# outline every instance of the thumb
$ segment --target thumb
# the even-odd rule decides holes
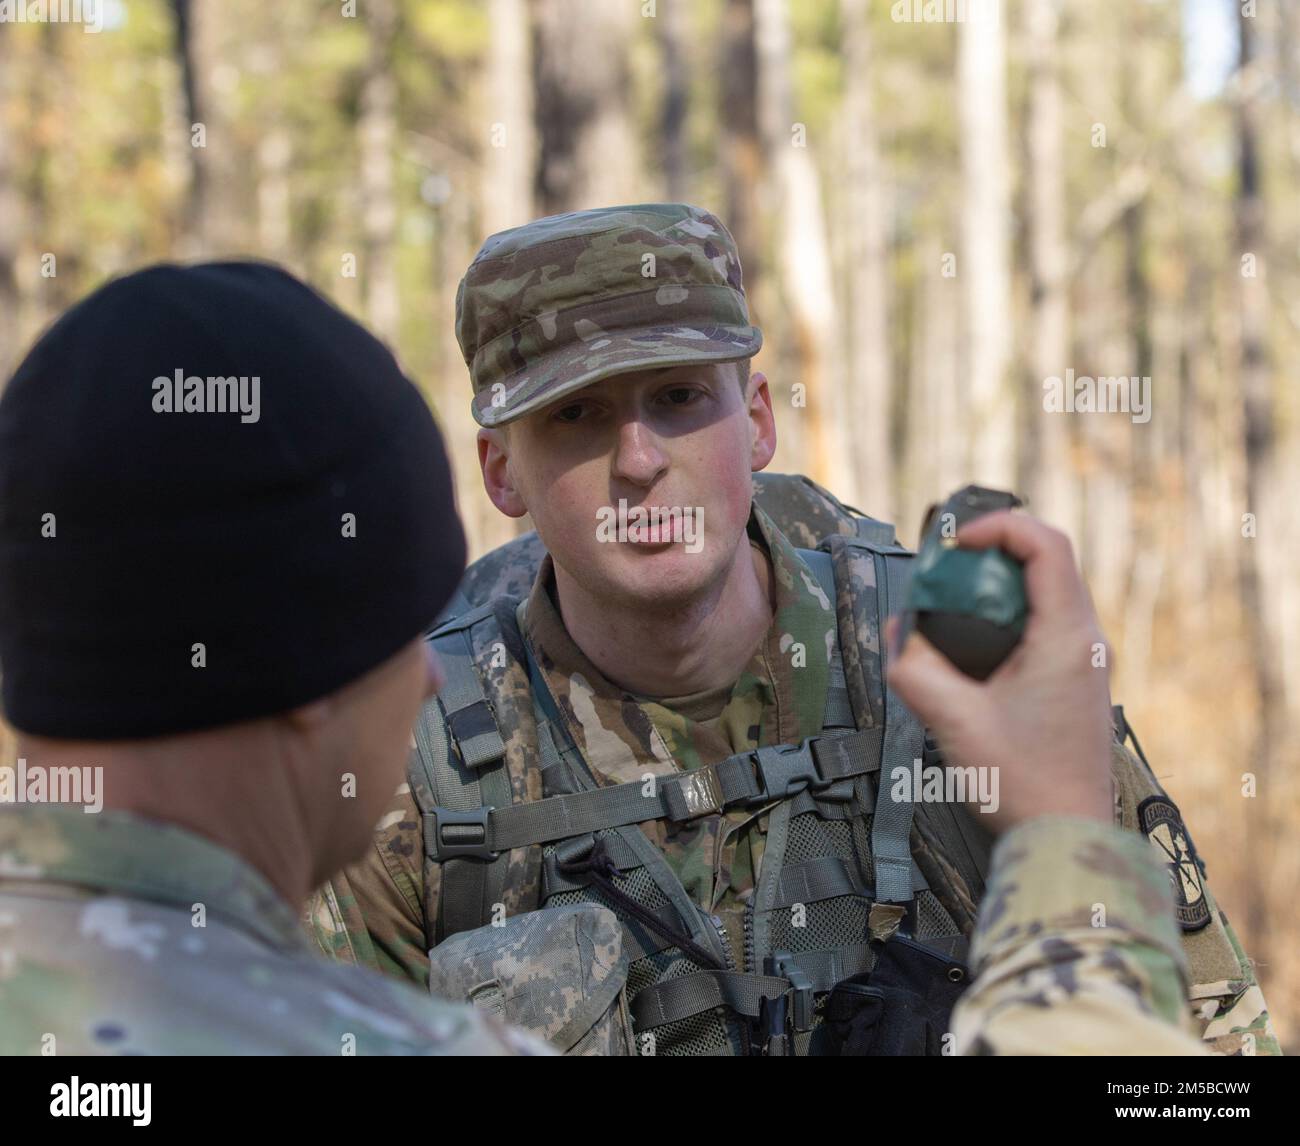
[[[894,658],[887,671],[887,683],[924,723],[938,730],[945,724],[945,716],[980,702],[981,686],[961,672],[917,631],[909,634],[900,655]]]

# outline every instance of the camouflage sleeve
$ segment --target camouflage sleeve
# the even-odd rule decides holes
[[[1146,762],[1125,746],[1115,743],[1112,760],[1116,799],[1116,823],[1150,842],[1153,853],[1164,859],[1176,900],[1177,915],[1182,923],[1180,939],[1188,967],[1190,1010],[1194,1029],[1214,1053],[1277,1056],[1282,1052],[1249,958],[1210,889],[1205,864],[1180,813]]]
[[[372,846],[361,859],[331,879],[309,899],[303,918],[308,932],[323,953],[337,961],[362,965],[428,989],[428,957],[424,928],[423,848],[420,818],[407,784],[403,783],[376,828]]]
[[[1054,1054],[1112,1054],[1198,1055],[1206,1051],[1193,1036],[1186,1006],[1186,962],[1175,921],[1169,880],[1144,839],[1105,823],[1066,817],[1043,817],[1015,827],[998,841],[971,945],[975,978],[953,1012],[956,1052],[975,1055]]]
[[[1210,907],[1230,945],[1239,971],[1229,979],[1203,983],[1193,982],[1189,991],[1193,1013],[1193,1024],[1209,1048],[1219,1054],[1280,1056],[1283,1052],[1271,1022],[1266,1003],[1249,960],[1226,916],[1218,907],[1209,888],[1205,886],[1204,891]]]

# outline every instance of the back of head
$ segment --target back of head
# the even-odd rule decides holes
[[[0,668],[5,716],[21,732],[62,739],[135,739],[215,727],[281,712],[331,693],[380,664],[421,634],[450,596],[463,570],[466,544],[454,510],[450,470],[437,429],[423,400],[383,344],[305,285],[277,267],[250,262],[156,267],[111,282],[66,313],[35,345],[0,398]]]

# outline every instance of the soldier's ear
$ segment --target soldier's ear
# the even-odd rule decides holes
[[[777,441],[776,428],[768,382],[764,373],[755,371],[751,375],[749,387],[748,408],[752,432],[751,461],[751,472],[762,471],[771,461],[775,453]]]
[[[504,514],[513,518],[522,517],[529,511],[515,485],[509,462],[510,458],[509,437],[503,428],[481,428],[477,435],[477,448],[485,490],[493,504]]]
[[[334,707],[331,697],[326,696],[287,711],[284,716],[294,728],[300,731],[306,731],[324,724],[332,715]]]

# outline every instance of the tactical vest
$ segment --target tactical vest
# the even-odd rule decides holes
[[[835,534],[799,553],[838,610],[823,729],[802,743],[759,747],[694,771],[601,787],[577,749],[518,624],[525,598],[498,597],[444,619],[429,635],[448,673],[446,686],[421,715],[407,778],[422,819],[427,890],[431,864],[441,867],[436,909],[425,910],[430,949],[449,937],[490,925],[503,902],[538,911],[595,903],[614,912],[622,926],[627,962],[626,994],[638,1053],[669,1055],[849,1053],[865,1022],[875,1033],[857,1045],[878,1053],[938,1053],[947,1013],[967,978],[963,960],[988,861],[989,839],[961,806],[895,800],[890,777],[898,767],[943,767],[923,728],[883,685],[885,654],[870,656],[858,638],[863,626],[878,635],[903,591],[910,553],[897,544],[893,527],[852,511],[858,535]],[[735,807],[759,807],[772,803],[757,884],[745,913],[744,963],[738,967],[718,921],[692,901],[662,854],[637,825],[658,818],[677,823]],[[529,698],[493,695],[486,651],[516,658],[532,682]],[[506,740],[528,740],[528,763],[511,765]],[[848,575],[855,556],[874,570],[874,578]],[[527,717],[517,710],[499,727],[504,705],[529,706]],[[845,656],[860,685],[848,688]],[[836,588],[847,576],[851,591],[842,598]]]

